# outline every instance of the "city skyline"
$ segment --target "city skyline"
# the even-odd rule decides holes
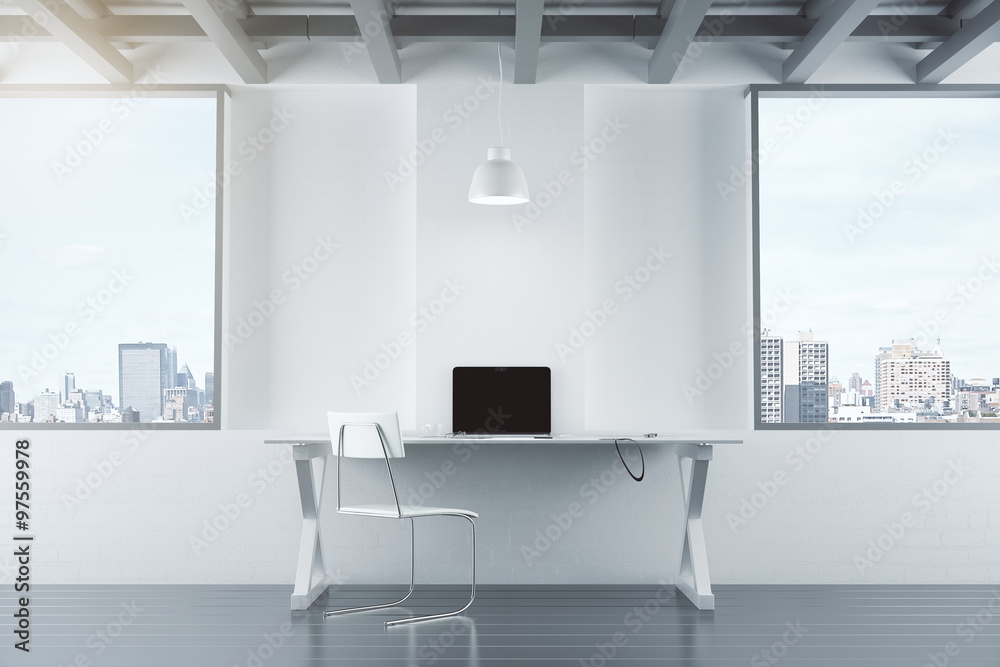
[[[854,370],[873,373],[872,342],[916,338],[923,348],[932,347],[940,335],[956,376],[972,377],[991,368],[1000,370],[1000,349],[994,333],[1000,329],[1000,312],[994,306],[1000,293],[1000,236],[996,232],[995,212],[1000,206],[1000,168],[994,156],[1000,151],[1000,100],[983,98],[831,98],[805,93],[799,98],[761,98],[759,119],[760,160],[759,270],[761,303],[767,303],[781,290],[796,297],[791,307],[764,326],[789,332],[816,330],[831,342],[831,377],[847,378]]]
[[[87,422],[91,411],[99,407],[101,413],[107,415],[106,408],[113,408],[115,413],[121,413],[130,408],[136,411],[143,422],[164,419],[186,422],[188,415],[171,412],[170,399],[178,405],[199,407],[214,406],[214,371],[207,371],[202,375],[204,387],[197,386],[199,381],[186,362],[179,362],[180,357],[176,348],[164,343],[150,343],[138,342],[118,344],[118,387],[125,400],[115,400],[111,391],[104,387],[87,386],[77,383],[76,373],[69,371],[60,373],[57,382],[38,393],[24,394],[18,390],[16,382],[9,380],[0,380],[0,413],[17,413],[19,407],[30,405],[35,421],[40,422],[60,409],[70,409],[74,402],[82,401],[87,411],[72,418],[63,419],[57,416],[57,421]],[[151,369],[141,353],[147,350],[157,350],[156,367]],[[196,421],[206,421],[206,415],[200,414]],[[122,387],[129,387],[125,392],[121,392]],[[107,416],[101,421],[110,421]]]
[[[835,347],[814,331],[798,331],[792,336],[783,331],[763,329],[760,336],[758,419],[763,423],[786,423],[882,421],[911,422],[995,419],[1000,410],[1000,368],[968,376],[953,374],[948,354],[937,344],[932,348],[921,347],[914,339],[893,339],[877,347],[872,359],[872,371],[855,370],[843,380],[829,373]]]
[[[119,402],[117,346],[120,341],[168,340],[180,349],[194,373],[214,370],[215,288],[215,205],[205,206],[198,215],[185,219],[180,210],[213,178],[216,162],[216,98],[160,98],[151,96],[126,102],[119,98],[2,98],[0,108],[6,121],[0,129],[0,191],[8,224],[0,251],[0,280],[16,287],[4,293],[6,311],[17,315],[0,321],[0,380],[13,380],[18,396],[33,396],[48,388],[56,392],[62,372],[75,372],[78,386],[100,388]]]

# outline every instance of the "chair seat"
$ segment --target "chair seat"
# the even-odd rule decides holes
[[[478,518],[478,513],[469,510],[448,508],[406,505],[400,505],[399,509],[403,518],[445,515],[457,515]],[[397,518],[397,507],[392,504],[374,504],[372,505],[361,505],[346,507],[341,507],[338,512],[348,514]]]

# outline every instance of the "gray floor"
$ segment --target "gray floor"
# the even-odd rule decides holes
[[[288,611],[288,586],[38,586],[31,596],[31,654],[14,650],[10,625],[14,604],[12,585],[0,590],[0,614],[5,618],[0,665],[46,665],[51,667],[116,665],[239,666],[244,667],[316,665],[439,665],[454,666],[533,665],[585,667],[665,665],[848,665],[860,667],[871,665],[1000,665],[1000,588],[965,586],[782,586],[717,586],[717,611],[700,612],[670,589],[651,587],[482,587],[466,616],[386,629],[381,622],[413,612],[428,613],[461,603],[462,589],[447,587],[418,589],[407,608],[323,619],[322,608],[389,600],[396,589],[344,587],[306,613]]]

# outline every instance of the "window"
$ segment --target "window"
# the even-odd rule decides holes
[[[754,290],[757,339],[756,425],[760,428],[823,423],[916,428],[987,428],[1000,426],[1000,222],[1000,123],[1000,87],[939,86],[932,92],[911,87],[868,88],[759,86],[751,90],[754,218]]]
[[[215,428],[220,347],[218,270],[221,215],[215,192],[223,156],[221,134],[226,92],[217,86],[193,89],[148,85],[125,90],[99,86],[59,93],[44,89],[0,90],[0,197],[0,276],[4,317],[0,321],[0,424],[15,428],[95,428],[140,423],[193,428]]]

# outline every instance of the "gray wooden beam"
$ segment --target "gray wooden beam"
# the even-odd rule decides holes
[[[240,24],[238,15],[224,5],[208,0],[182,0],[185,7],[245,83],[267,83],[267,67],[266,63]]]
[[[829,57],[838,46],[843,43],[879,3],[879,0],[837,0],[824,11],[813,28],[800,44],[784,62],[782,68],[783,82],[788,83],[804,83]]]
[[[671,9],[648,66],[648,83],[669,83],[685,62],[687,50],[703,22],[712,0],[676,0]]]
[[[541,36],[544,0],[516,0],[515,29],[515,54],[514,83],[535,83],[536,79]]]
[[[996,1],[980,11],[973,19],[968,21],[952,36],[917,63],[916,70],[916,83],[939,83],[1000,38],[1000,1]]]
[[[49,34],[63,43],[72,51],[96,70],[111,83],[131,83],[133,75],[132,63],[88,22],[66,4],[65,0],[15,0],[16,4],[30,16],[45,17],[44,27]],[[21,35],[22,31],[15,33]]]
[[[390,24],[391,17],[382,0],[350,0],[361,38],[365,43],[377,77],[380,83],[402,83],[400,60]]]

